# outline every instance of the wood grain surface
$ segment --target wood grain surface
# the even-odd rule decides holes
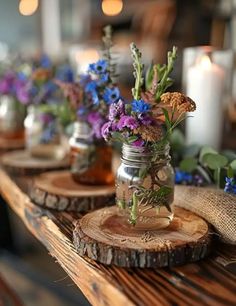
[[[1,156],[1,163],[6,170],[13,175],[32,175],[41,173],[47,171],[52,170],[65,169],[69,167],[69,159],[65,158],[61,160],[51,159],[42,159],[36,158],[31,156],[29,152],[25,150],[19,150],[17,151],[7,152]]]
[[[76,252],[72,242],[72,235],[74,227],[74,222],[80,218],[80,214],[74,213],[50,211],[36,206],[32,204],[29,198],[4,171],[0,170],[0,191],[11,207],[18,215],[30,231],[36,237],[42,242],[52,255],[84,293],[92,305],[121,306],[138,305],[153,306],[151,305],[170,306],[179,305],[184,306],[188,305],[197,306],[207,305],[214,306],[231,306],[236,305],[236,247],[223,244],[216,244],[212,253],[209,257],[201,261],[174,268],[146,269],[133,268],[126,269],[114,266],[106,266],[95,262],[87,258],[80,257]]]
[[[76,249],[80,255],[88,257],[104,264],[121,266],[122,267],[128,267],[153,268],[178,265],[196,261],[203,258],[209,253],[211,237],[210,237],[208,224],[200,217],[191,212],[178,207],[175,208],[175,213],[174,218],[170,225],[163,229],[156,230],[155,226],[148,229],[142,227],[138,228],[132,225],[128,222],[127,217],[122,215],[117,206],[113,206],[100,209],[87,214],[77,222],[74,232],[74,242]]]
[[[105,186],[98,186],[79,184],[74,181],[69,171],[54,171],[52,172],[47,172],[35,178],[33,186],[30,189],[30,196],[33,202],[43,207],[48,208],[55,209],[61,211],[72,211],[85,212],[89,210],[106,206],[114,204],[115,185]]]

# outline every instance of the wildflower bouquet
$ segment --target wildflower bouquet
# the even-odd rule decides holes
[[[146,77],[146,87],[143,91],[144,81],[143,73],[144,67],[141,61],[141,53],[135,45],[131,43],[131,49],[133,60],[135,83],[133,90],[132,88],[133,100],[131,103],[126,103],[122,100],[111,104],[109,112],[109,121],[104,124],[102,128],[102,134],[106,141],[116,140],[136,146],[151,146],[154,148],[167,142],[170,135],[173,130],[184,118],[186,112],[194,111],[196,107],[195,103],[188,97],[178,92],[165,92],[173,82],[169,76],[172,71],[177,54],[177,49],[174,47],[172,51],[168,52],[167,65],[152,65],[148,71]]]
[[[89,124],[92,130],[92,135],[94,139],[100,141],[103,139],[101,133],[101,128],[107,119],[109,105],[117,102],[120,97],[120,92],[115,82],[115,64],[113,63],[112,52],[111,54],[112,44],[111,27],[107,26],[104,30],[104,35],[103,39],[104,47],[104,57],[96,62],[89,65],[87,74],[79,76],[79,81],[69,84],[58,82],[57,83],[62,89],[66,98],[70,101],[71,106],[76,112],[78,120],[86,122]]]

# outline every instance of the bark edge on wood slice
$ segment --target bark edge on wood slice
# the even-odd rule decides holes
[[[112,207],[104,208],[87,214],[76,222],[73,234],[73,241],[76,249],[79,255],[88,257],[103,264],[125,267],[156,268],[161,267],[181,265],[186,263],[198,261],[203,258],[209,253],[211,241],[208,223],[192,212],[176,207],[174,219],[170,225],[165,229],[159,230],[141,230],[137,231],[132,225],[122,223],[122,218],[117,207],[112,205]]]
[[[46,171],[50,171],[54,170],[65,169],[69,167],[69,159],[65,158],[61,160],[51,159],[41,159],[33,157],[30,154],[27,150],[16,150],[18,151],[9,152],[2,155],[1,159],[1,163],[5,170],[12,175],[34,175],[42,173]]]
[[[30,191],[30,196],[33,202],[38,205],[42,207],[53,209],[61,211],[69,211],[86,212],[93,209],[111,205],[115,204],[114,203],[115,186],[92,186],[79,184],[74,182],[71,175],[69,171],[54,171],[42,174],[35,179]]]

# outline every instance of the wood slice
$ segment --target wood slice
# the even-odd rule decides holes
[[[70,171],[57,171],[45,173],[36,178],[30,192],[31,199],[35,202],[34,203],[44,207],[58,210],[75,211],[79,212],[88,211],[92,209],[97,208],[103,207],[107,205],[112,205],[114,202],[115,187],[113,185],[109,186],[93,186],[89,185],[79,184],[73,181]]]
[[[7,139],[0,136],[0,152],[4,152],[12,150],[16,150],[23,149],[25,145],[24,139]]]
[[[173,221],[167,228],[158,230],[146,230],[141,228],[137,229],[124,220],[117,207],[114,206],[105,208],[89,213],[76,222],[76,226],[73,233],[74,243],[77,252],[82,256],[86,256],[101,263],[109,265],[113,264],[118,266],[125,267],[155,268],[160,267],[180,265],[190,262],[193,262],[203,258],[208,254],[210,246],[209,226],[202,218],[191,212],[178,207],[175,208],[175,215]]]
[[[24,150],[17,150],[19,151],[9,152],[4,154],[1,159],[1,163],[8,172],[13,175],[33,175],[48,171],[61,169],[65,169],[69,167],[69,159],[65,158],[61,160],[53,159],[43,159],[32,157],[28,151]]]

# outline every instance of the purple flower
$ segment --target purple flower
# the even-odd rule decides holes
[[[143,100],[141,99],[139,100],[133,100],[132,105],[132,111],[139,113],[144,113],[149,111],[150,109],[150,105]]]
[[[0,81],[0,93],[3,94],[14,94],[14,88],[16,77],[16,75],[11,71],[7,71]]]
[[[19,87],[16,91],[16,96],[18,101],[25,105],[26,105],[30,102],[30,98],[29,91],[25,88],[27,87]]]
[[[120,92],[118,88],[116,87],[111,88],[107,87],[104,92],[103,97],[104,101],[108,104],[114,103],[115,102],[119,99],[120,95]]]
[[[135,118],[131,116],[127,116],[126,115],[122,116],[117,124],[117,126],[118,130],[122,130],[123,128],[127,128],[126,127],[131,129],[132,130],[138,127],[139,125]]]
[[[153,123],[153,121],[151,117],[147,114],[143,113],[140,113],[138,116],[138,118],[142,124],[143,125],[148,125]]]
[[[92,125],[93,124],[99,123],[103,121],[103,119],[99,113],[97,112],[93,112],[89,114],[87,118],[88,122]]]
[[[109,121],[104,124],[103,125],[101,128],[101,134],[103,138],[107,141],[108,140],[110,135],[111,135],[112,129],[112,122]]]
[[[144,141],[141,139],[139,139],[133,142],[132,143],[133,146],[138,147],[142,147],[144,145]]]
[[[48,125],[48,124],[53,122],[54,118],[54,116],[52,114],[48,113],[41,113],[39,117],[42,123]]]
[[[113,103],[110,105],[109,112],[109,120],[113,121],[115,119],[118,117],[119,117],[125,114],[125,104],[123,100],[122,102],[121,98],[117,103]]]

